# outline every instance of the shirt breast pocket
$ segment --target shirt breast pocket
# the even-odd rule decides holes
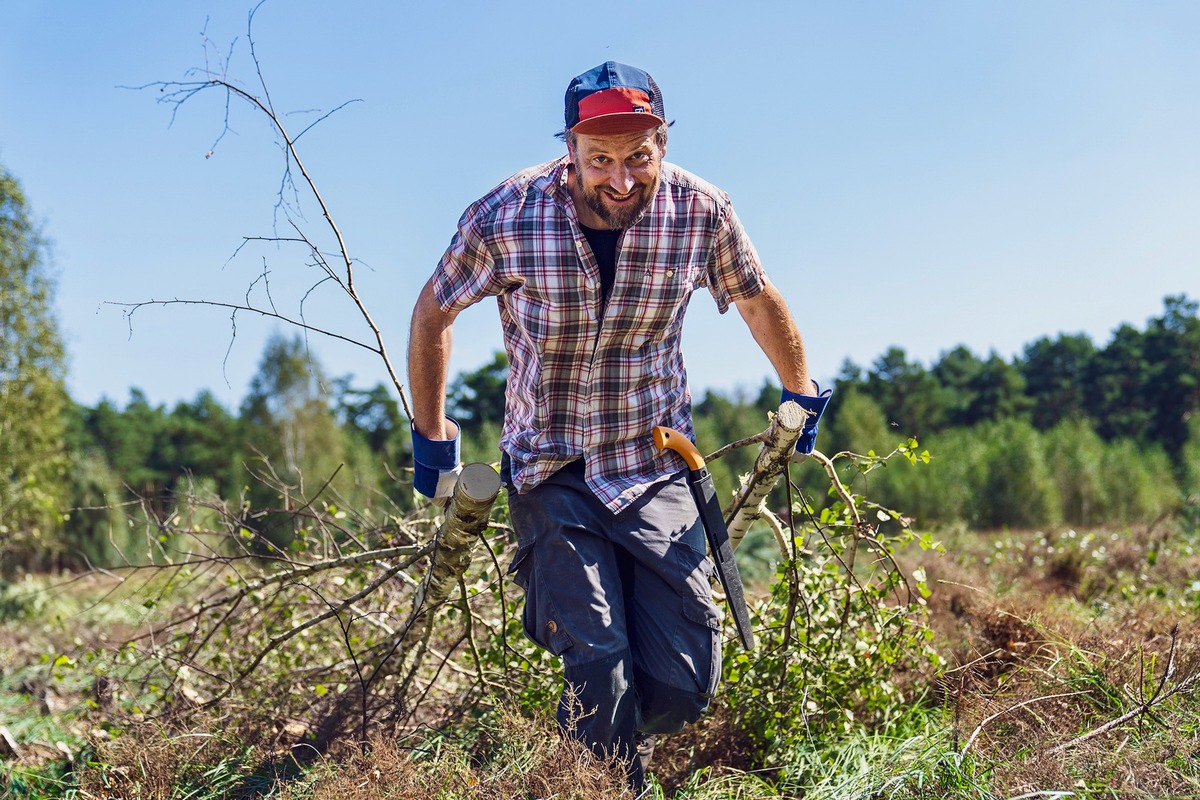
[[[653,264],[636,271],[625,295],[625,300],[618,312],[622,317],[621,322],[623,329],[635,334],[646,334],[661,333],[664,328],[680,323],[689,298],[703,272],[700,268],[689,265],[669,265]]]

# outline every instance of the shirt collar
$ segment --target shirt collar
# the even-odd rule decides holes
[[[568,185],[569,167],[569,157],[564,155],[557,162],[551,171],[549,185],[549,193],[559,199],[570,197]]]

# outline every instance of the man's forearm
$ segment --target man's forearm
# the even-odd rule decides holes
[[[799,394],[814,394],[815,390],[810,380],[802,338],[782,296],[774,285],[768,282],[761,293],[752,298],[737,301],[737,307],[757,343],[777,372],[784,388]]]
[[[445,398],[452,340],[452,326],[455,315],[440,310],[433,293],[432,282],[428,282],[423,289],[414,309],[410,331],[408,358],[409,386],[413,403],[414,425],[421,434],[429,439],[438,440],[451,438],[445,424]]]

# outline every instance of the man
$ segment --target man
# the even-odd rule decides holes
[[[527,635],[563,659],[566,683],[558,721],[599,753],[615,753],[629,761],[631,783],[641,787],[654,734],[677,732],[707,709],[720,674],[719,614],[711,597],[712,566],[681,458],[654,446],[651,430],[661,424],[691,436],[690,401],[680,344],[683,315],[693,289],[706,287],[724,313],[732,301],[780,377],[785,395],[813,411],[799,449],[811,453],[817,420],[828,399],[810,381],[801,337],[778,290],[770,283],[725,193],[665,161],[667,126],[660,90],[647,72],[610,61],[573,79],[565,95],[567,157],[520,172],[470,206],[414,309],[409,351],[417,489],[432,497],[449,495],[457,462],[457,426],[445,417],[445,393],[453,321],[459,312],[487,296],[497,297],[510,366],[502,439],[502,471],[519,548],[509,571],[526,592],[524,618]]]

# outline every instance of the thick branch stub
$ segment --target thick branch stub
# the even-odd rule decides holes
[[[501,482],[497,471],[488,464],[472,463],[464,467],[461,473],[443,523],[435,539],[435,546],[431,565],[420,591],[414,601],[413,618],[417,619],[447,599],[465,573],[470,563],[475,547],[488,524],[492,507],[499,493]]]
[[[434,538],[430,564],[422,582],[415,593],[407,622],[382,644],[388,653],[384,661],[395,655],[399,657],[391,672],[398,673],[402,665],[408,663],[407,675],[397,689],[397,697],[401,697],[423,661],[433,629],[433,622],[438,610],[458,587],[470,564],[476,547],[489,524],[491,511],[502,484],[496,470],[488,464],[473,463],[465,466],[461,472],[443,522]],[[383,669],[382,663],[376,672]]]
[[[736,549],[754,521],[764,514],[763,504],[779,478],[786,470],[807,417],[807,412],[795,402],[789,400],[783,403],[772,417],[769,428],[763,435],[763,441],[752,472],[743,481],[733,501],[726,510],[725,517],[732,546]]]

